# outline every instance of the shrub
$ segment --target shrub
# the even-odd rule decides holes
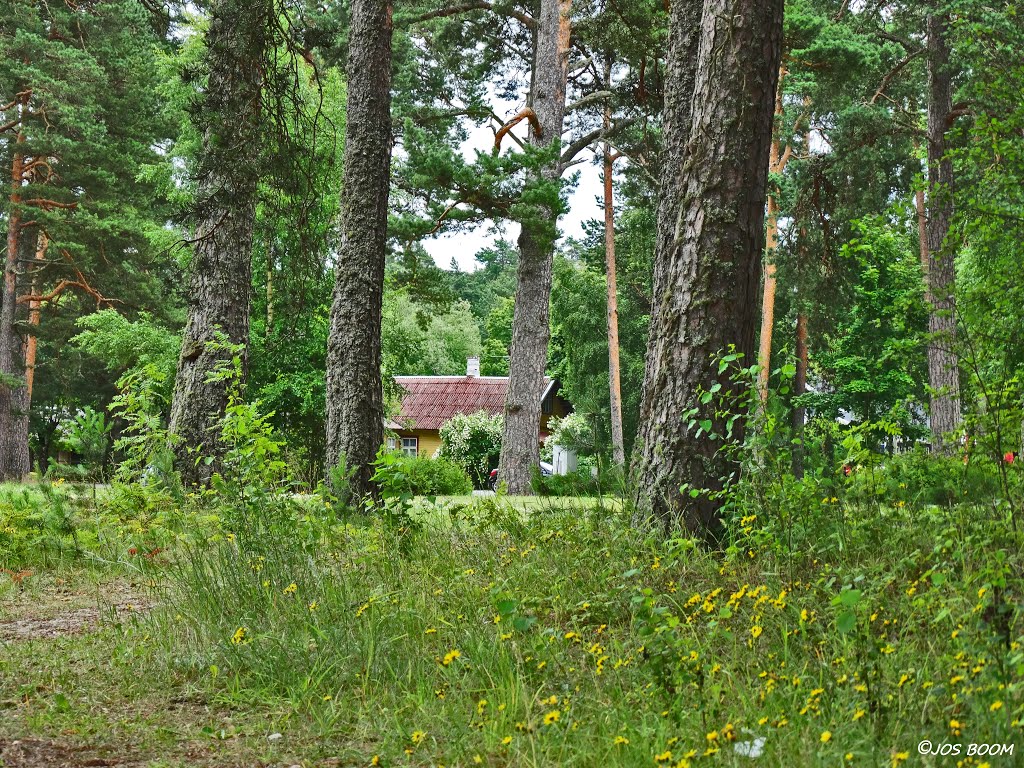
[[[492,416],[483,411],[470,414],[459,414],[443,425],[440,431],[441,447],[437,456],[455,463],[461,467],[470,478],[474,488],[487,488],[491,469],[497,466],[500,451],[503,426],[503,418],[499,415]]]
[[[595,436],[590,417],[577,411],[561,418],[555,417],[549,419],[548,426],[550,433],[544,444],[544,455],[550,460],[554,445],[558,445],[581,456],[590,456],[595,454],[597,449]]]
[[[442,458],[409,457],[397,452],[383,452],[376,461],[374,479],[385,498],[409,496],[465,495],[472,492],[473,486],[469,476],[461,466],[452,461]]]
[[[74,500],[69,490],[59,484],[42,483],[36,486],[0,486],[0,569],[14,570],[37,564],[48,565],[66,556],[75,556],[78,551],[77,531],[73,513]]]
[[[87,406],[72,419],[59,425],[59,446],[79,455],[82,466],[81,471],[72,471],[61,474],[60,464],[47,471],[51,476],[72,479],[100,479],[103,474],[103,467],[108,447],[111,425],[106,420],[104,413],[98,412]]]
[[[925,505],[932,504],[946,506],[965,500],[971,503],[982,503],[997,498],[1000,492],[998,477],[991,463],[987,465],[982,457],[974,457],[966,465],[960,456],[948,457],[931,455],[922,448],[885,458],[873,469],[855,469],[851,477],[851,498],[863,502],[879,500],[890,504],[899,502],[912,505]]]
[[[599,496],[601,492],[599,481],[588,472],[582,471],[573,472],[563,475],[554,475],[545,477],[538,470],[533,477],[533,488],[537,494],[543,496],[566,497]]]

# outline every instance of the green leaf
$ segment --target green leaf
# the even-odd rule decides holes
[[[842,634],[848,634],[854,630],[856,626],[857,620],[856,614],[851,611],[845,611],[838,616],[836,624],[838,631]]]
[[[503,600],[497,603],[497,609],[500,615],[504,616],[508,616],[514,613],[518,606],[517,601],[508,599],[510,600]]]
[[[848,590],[843,590],[839,597],[840,604],[849,608],[858,604],[862,596],[862,591],[855,589],[850,589]]]
[[[536,623],[536,618],[529,616],[518,616],[512,620],[513,628],[517,631],[525,633]]]

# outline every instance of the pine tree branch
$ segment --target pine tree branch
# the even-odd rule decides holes
[[[535,131],[538,137],[542,135],[542,130],[537,117],[533,109],[526,107],[513,118],[502,126],[495,135],[495,140],[494,149],[499,150],[503,138],[512,128],[523,120],[528,119]]]
[[[67,279],[61,280],[53,290],[45,294],[32,294],[22,295],[17,298],[17,303],[24,304],[36,302],[41,303],[48,303],[58,298],[71,288],[77,288],[96,300],[98,309],[104,306],[112,307],[114,303],[124,303],[119,300],[105,297],[98,290],[91,286],[83,274],[78,268],[73,266],[73,270],[77,279],[73,280]],[[60,249],[66,261],[73,264],[73,259],[66,249]]]
[[[909,53],[913,53],[924,50],[921,45],[909,40],[890,33],[884,30],[875,30],[876,36],[889,41],[894,42],[900,45]]]
[[[924,54],[926,49],[921,49],[910,53],[896,64],[882,79],[878,88],[869,103],[872,107],[883,94],[894,77],[908,64],[916,58]]]
[[[630,118],[614,123],[607,131],[602,127],[587,133],[568,145],[559,161],[564,165],[572,162],[577,154],[597,140],[614,136],[639,121],[639,118]]]
[[[57,201],[46,199],[32,199],[24,202],[24,205],[36,207],[46,210],[61,209],[68,210],[77,209],[78,202],[68,203],[62,203]]]
[[[457,201],[449,205],[441,214],[438,218],[434,226],[423,235],[428,236],[435,234],[438,230],[439,231],[444,221],[455,208],[463,202],[462,200],[457,200]]]
[[[593,104],[602,102],[610,98],[613,94],[607,90],[602,90],[587,95],[572,103],[566,106],[565,110],[566,114],[582,109]]]
[[[490,116],[494,121],[500,125],[503,125],[504,121],[492,109],[489,110]],[[520,148],[525,148],[523,142],[513,133],[506,134],[516,142]],[[493,125],[492,128],[493,131]]]
[[[432,11],[404,20],[406,24],[416,24],[438,18],[445,18],[477,10],[487,10],[502,13],[521,22],[530,29],[536,29],[537,23],[534,18],[524,13],[515,10],[497,11],[492,3],[485,0],[474,0],[472,1],[450,6]]]
[[[947,130],[952,127],[953,123],[960,117],[973,114],[973,110],[970,102],[959,102],[951,106],[951,111],[947,114],[945,124]]]

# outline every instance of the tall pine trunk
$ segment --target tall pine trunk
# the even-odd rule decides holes
[[[381,327],[392,139],[390,86],[391,80],[392,8],[390,0],[352,0],[347,73],[347,127],[341,207],[342,234],[331,313],[327,361],[327,468],[341,466],[349,479],[348,491],[357,497],[372,492],[373,461],[383,441],[384,414],[381,372]]]
[[[607,313],[607,332],[609,352],[609,384],[612,451],[613,461],[616,466],[624,465],[625,459],[622,411],[618,317],[613,191],[613,164],[615,159],[610,143],[606,142],[603,152],[604,194],[604,218],[606,261]],[[604,118],[604,127],[607,131],[610,126],[610,108],[606,107]],[[610,73],[605,81],[610,81]]]
[[[42,301],[38,298],[39,290],[38,277],[37,272],[43,268],[49,246],[49,238],[45,232],[40,231],[37,236],[37,243],[32,265],[33,275],[31,283],[31,292],[32,296],[28,303],[28,334],[26,342],[25,356],[26,402],[31,406],[38,354],[38,336],[41,319]]]
[[[758,360],[759,367],[758,378],[758,392],[762,405],[767,404],[771,367],[771,362],[777,282],[777,271],[776,254],[778,243],[778,218],[779,214],[778,193],[770,190],[767,202],[767,217],[764,273]],[[790,144],[783,152],[779,136],[774,134],[769,155],[769,174],[780,174],[784,172],[791,154]],[[782,65],[776,88],[775,105],[773,129],[781,128],[778,124],[784,115],[783,86],[787,71]]]
[[[19,131],[14,142],[10,179],[9,204],[7,220],[8,227],[2,281],[0,288],[0,481],[20,481],[29,470],[28,429],[28,402],[21,339],[16,330],[19,262],[24,256],[23,252],[25,238],[21,207],[23,203],[21,191],[24,179],[24,158],[20,149],[26,137]],[[24,108],[28,99],[25,95],[19,108]]]
[[[260,169],[258,160],[263,76],[266,56],[268,14],[274,10],[268,1],[219,0],[211,4],[211,17],[207,40],[208,81],[198,120],[204,136],[198,200],[195,248],[187,292],[188,313],[173,395],[169,430],[177,437],[175,445],[176,463],[186,484],[205,484],[218,467],[224,451],[216,433],[217,424],[227,409],[229,381],[209,381],[210,374],[232,360],[231,346],[243,346],[242,365],[244,374],[249,339],[253,230]],[[214,457],[210,465],[200,457]]]
[[[757,390],[762,407],[767,404],[769,391],[777,282],[777,273],[776,254],[778,243],[778,217],[779,211],[775,194],[769,192],[767,202],[767,214],[766,237],[764,274],[761,307],[761,326],[759,340]]]
[[[948,47],[945,38],[946,19],[940,15],[930,13],[927,19],[928,49],[928,192],[926,227],[928,258],[926,275],[930,308],[928,355],[932,448],[934,452],[949,453],[955,444],[947,438],[961,426],[959,361],[956,349],[955,252],[948,238],[953,211],[952,194],[953,172],[952,162],[947,156],[946,134],[952,114],[952,89]]]
[[[793,396],[796,400],[807,393],[807,377],[809,362],[807,315],[802,308],[797,315],[795,335],[795,345],[796,369],[793,387]],[[792,430],[794,438],[800,442],[794,442],[793,473],[798,479],[803,477],[805,449],[803,438],[806,419],[806,406],[796,404],[792,412]]]
[[[720,375],[714,354],[733,345],[750,360],[753,354],[758,311],[757,295],[764,242],[764,211],[774,102],[781,51],[783,0],[707,0],[703,7],[697,56],[693,58],[686,40],[679,37],[694,14],[693,3],[673,3],[666,94],[666,144],[655,268],[655,288],[639,432],[633,470],[637,523],[652,521],[666,529],[679,522],[691,531],[714,539],[721,531],[721,499],[702,492],[694,498],[682,489],[720,490],[737,467],[719,451],[722,443],[686,429],[683,413],[699,404],[700,393],[718,383],[727,392],[734,388],[726,373]],[[702,406],[697,419],[710,419],[713,431],[724,435],[727,426],[712,404]],[[671,72],[686,69],[688,60],[695,61],[694,90],[684,89],[685,78],[672,78]],[[742,416],[734,424],[733,439],[742,438]],[[676,131],[689,129],[687,143],[682,147]]]
[[[539,462],[539,435],[543,386],[549,339],[549,310],[554,249],[557,233],[558,210],[550,204],[536,205],[533,217],[523,223],[518,243],[520,249],[510,354],[510,375],[504,410],[504,425],[498,475],[511,494],[528,494],[531,489],[531,471]],[[537,23],[534,68],[530,102],[537,124],[531,126],[529,141],[535,147],[546,148],[560,143],[564,115],[571,23],[571,0],[542,0]],[[563,169],[557,155],[541,170],[541,180],[557,189]]]

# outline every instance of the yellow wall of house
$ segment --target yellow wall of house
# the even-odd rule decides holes
[[[567,415],[569,411],[565,404],[565,401],[558,397],[554,397],[552,404],[552,414],[542,414],[541,419],[541,424],[540,428],[541,432],[550,432],[548,425],[549,419],[553,417],[561,418]]]
[[[418,434],[419,442],[418,455],[433,458],[442,445],[438,431],[422,431]]]
[[[418,437],[418,456],[428,458],[433,458],[441,446],[441,442],[439,432],[435,430],[404,430],[398,433],[400,437]],[[397,446],[401,448],[401,441],[399,438]]]
[[[442,445],[438,430],[400,430],[398,434],[397,448],[401,447],[401,437],[418,437],[418,456],[422,457],[433,458]],[[548,419],[555,416],[561,418],[568,414],[568,409],[560,398],[555,398],[553,403],[552,414],[542,414],[541,423],[541,432],[548,432]]]

